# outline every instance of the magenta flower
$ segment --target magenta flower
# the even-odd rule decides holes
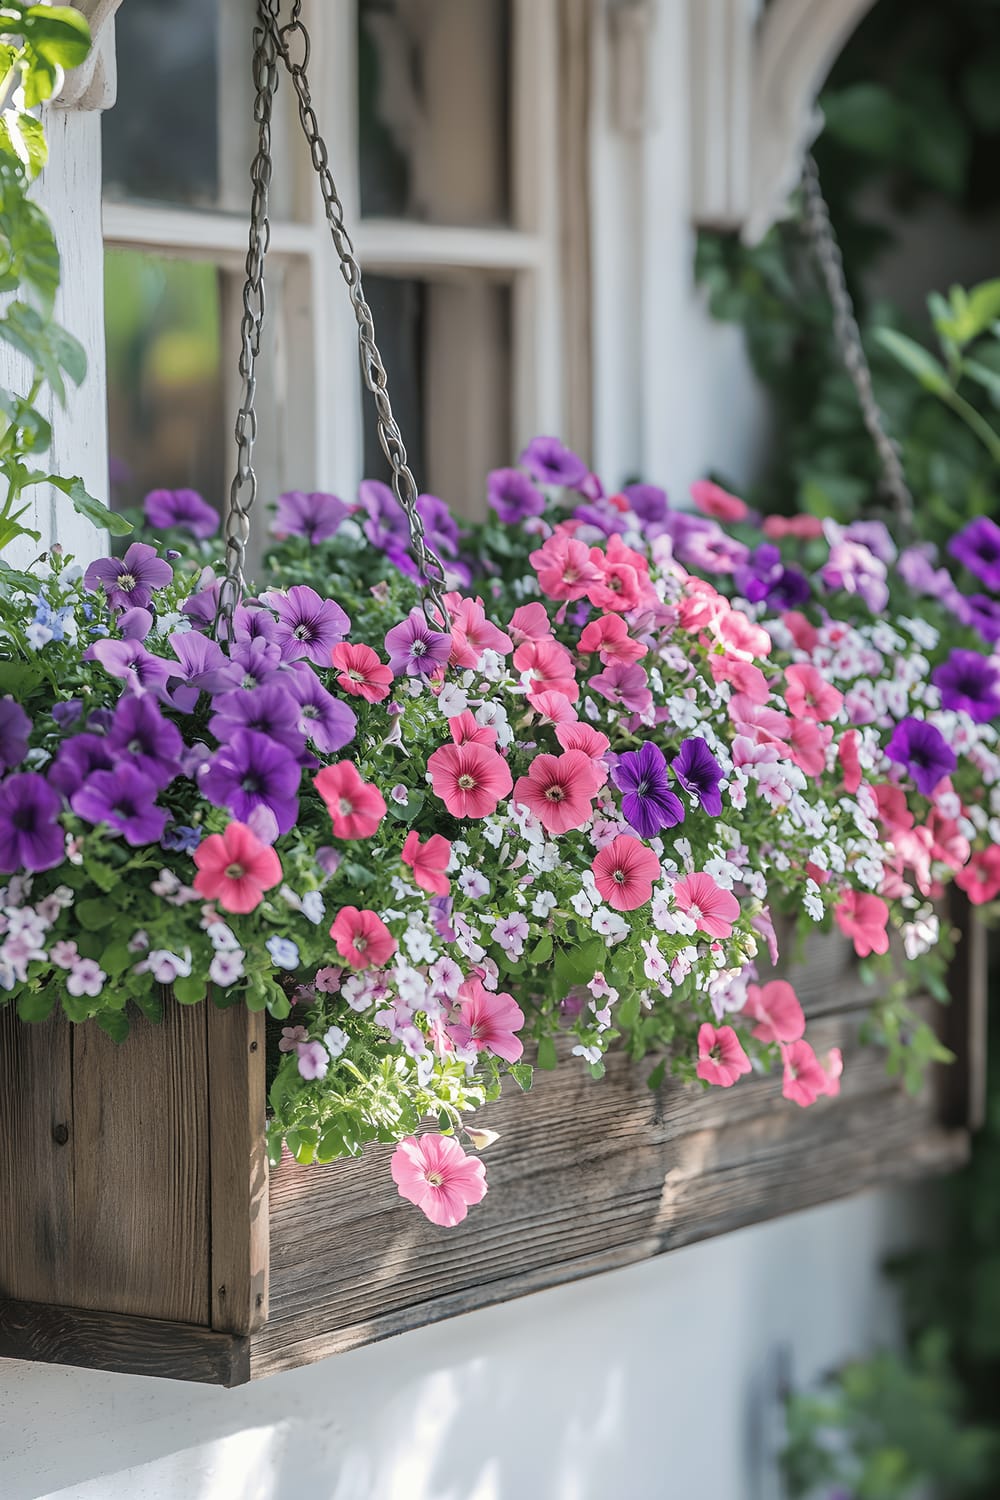
[[[536,481],[567,487],[577,487],[588,478],[588,466],[556,437],[539,436],[533,439],[519,457],[519,462]]]
[[[157,786],[150,778],[127,762],[119,762],[113,771],[96,771],[70,799],[70,806],[77,815],[95,825],[101,823],[122,834],[129,845],[135,847],[159,842],[167,823],[167,813],[155,805]]]
[[[589,687],[613,704],[620,705],[632,712],[641,714],[651,706],[652,696],[644,669],[637,664],[614,662],[600,673],[589,678]]]
[[[289,491],[279,496],[272,530],[280,539],[290,535],[304,537],[312,546],[333,536],[350,512],[349,507],[335,495],[320,492]]]
[[[157,489],[146,495],[143,508],[146,520],[151,527],[158,529],[169,529],[174,528],[186,531],[197,539],[205,539],[215,534],[219,526],[219,513],[194,489],[181,489],[177,490]]]
[[[246,823],[257,807],[263,806],[269,809],[277,822],[279,833],[284,834],[295,824],[298,810],[298,792],[301,776],[299,765],[289,750],[258,731],[241,729],[233,732],[229,743],[218,750],[200,781],[202,794],[217,806],[228,807],[238,820]]]
[[[712,816],[719,816],[722,811],[722,801],[719,786],[723,778],[723,771],[709,749],[707,743],[699,737],[691,737],[681,742],[678,756],[670,763],[678,782],[697,804]]]
[[[174,633],[169,639],[180,668],[171,668],[171,681],[179,683],[171,691],[172,701],[181,712],[192,713],[203,690],[213,697],[238,687],[242,677],[240,666],[228,659],[217,642],[196,630]]]
[[[0,871],[11,874],[21,870],[38,873],[62,863],[66,846],[63,831],[57,820],[60,810],[60,799],[41,775],[33,772],[21,772],[7,777],[0,785]]]
[[[529,517],[541,515],[546,507],[543,495],[522,471],[514,468],[502,468],[491,471],[488,477],[488,502],[503,523],[510,525],[519,524]]]
[[[32,721],[16,701],[10,695],[0,698],[0,770],[8,770],[20,764],[27,752]]]
[[[83,660],[97,660],[109,675],[123,681],[131,692],[139,694],[150,691],[164,697],[167,682],[175,672],[174,664],[147,651],[140,641],[102,639],[95,642],[84,651]]]
[[[112,607],[146,607],[150,604],[153,592],[168,585],[173,579],[173,571],[169,564],[158,557],[155,548],[145,543],[135,542],[130,545],[122,559],[112,558],[99,559],[89,565],[84,576],[84,586],[91,590],[104,589]]]
[[[312,587],[296,584],[285,593],[273,589],[261,598],[277,614],[278,620],[274,639],[281,646],[283,660],[290,661],[306,658],[318,665],[330,666],[332,648],[345,637],[350,629],[350,620],[342,608],[332,600],[324,600]]]
[[[481,1161],[466,1154],[455,1139],[438,1134],[426,1134],[420,1138],[410,1136],[400,1142],[391,1158],[390,1171],[401,1196],[418,1206],[431,1222],[442,1227],[452,1227],[466,1219],[469,1205],[480,1202],[487,1192],[485,1169]]]
[[[184,747],[183,739],[177,727],[163,716],[154,700],[149,695],[121,697],[116,707],[113,722],[105,740],[108,750],[116,754],[116,769],[131,763],[160,790],[180,773],[180,760]]]
[[[946,661],[935,668],[931,680],[940,691],[942,708],[951,711],[965,711],[976,723],[986,723],[1000,715],[1000,673],[992,661],[975,651],[954,648]]]
[[[451,652],[452,641],[449,633],[431,630],[421,609],[415,605],[406,619],[389,630],[385,637],[385,647],[389,655],[389,667],[395,675],[430,676],[439,668],[446,666]]]

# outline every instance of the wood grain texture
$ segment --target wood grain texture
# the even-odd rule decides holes
[[[185,1324],[84,1310],[73,1310],[0,1298],[0,1357],[14,1358],[227,1386],[243,1385],[249,1377],[249,1340]]]
[[[955,1055],[955,1063],[941,1072],[942,1120],[949,1125],[976,1131],[985,1123],[987,1102],[988,948],[988,931],[969,902],[954,887],[950,893],[949,913],[960,939],[951,965],[950,982],[952,1001],[943,1019],[941,1037]]]
[[[269,1237],[268,1204],[268,1167],[264,1133],[266,1101],[264,1017],[238,1005],[220,1011],[209,998],[206,1002],[209,1116],[209,1154],[211,1189],[211,1327],[243,1335],[260,1327],[267,1318]]]

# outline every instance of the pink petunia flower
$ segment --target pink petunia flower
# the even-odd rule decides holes
[[[508,627],[515,645],[519,645],[527,641],[538,641],[552,636],[552,627],[545,606],[536,600],[515,610]]]
[[[362,778],[353,762],[344,760],[325,767],[314,777],[314,785],[330,812],[335,837],[346,839],[369,838],[375,832],[386,812],[386,803],[380,791]]]
[[[493,813],[501,800],[512,791],[513,782],[507,763],[497,751],[482,743],[447,744],[432,753],[428,760],[428,769],[431,774],[433,791],[445,804],[449,813],[458,818],[485,818]]]
[[[850,795],[854,795],[858,790],[862,781],[862,776],[858,750],[859,738],[856,729],[850,729],[842,735],[837,747],[838,761],[843,775],[844,789]]]
[[[574,704],[560,692],[547,690],[541,692],[529,694],[528,702],[543,724],[556,726],[572,724],[578,720],[577,710]]]
[[[1000,892],[1000,846],[994,845],[975,853],[968,864],[956,872],[955,883],[966,895],[973,905],[981,905],[993,901]]]
[[[847,890],[840,898],[834,912],[837,923],[844,935],[852,939],[858,956],[865,957],[872,953],[883,954],[888,951],[889,939],[886,929],[889,917],[889,909],[885,901],[871,893]]]
[[[614,662],[600,674],[596,674],[589,679],[589,687],[613,704],[620,705],[629,711],[642,714],[652,705],[652,698],[645,670],[638,664],[627,665],[620,662]]]
[[[574,675],[573,661],[569,650],[553,638],[546,638],[539,641],[529,641],[518,646],[514,653],[513,664],[517,671],[529,677],[529,692],[555,691],[574,702],[579,696],[579,688]]]
[[[757,1021],[751,1035],[763,1042],[792,1043],[802,1038],[805,1028],[805,1017],[800,1003],[791,984],[782,980],[773,980],[762,986],[751,984],[747,986],[747,996],[742,1014]]]
[[[582,598],[593,585],[601,582],[601,573],[592,560],[586,543],[571,538],[562,532],[556,532],[546,540],[543,546],[530,554],[530,561],[537,574],[539,586],[547,597],[557,600],[576,600]]]
[[[489,725],[480,725],[467,708],[463,713],[454,717],[449,720],[449,727],[453,740],[456,744],[479,743],[495,749],[497,741],[497,730]]]
[[[766,679],[760,668],[739,658],[733,658],[723,654],[714,654],[709,657],[709,664],[713,679],[717,684],[723,681],[729,683],[735,693],[742,694],[754,705],[764,705],[770,696],[770,690]]]
[[[723,889],[706,873],[695,872],[677,881],[674,886],[673,893],[676,906],[694,921],[697,928],[715,938],[728,938],[731,934],[733,925],[740,913],[739,902],[731,892]]]
[[[296,1047],[296,1061],[299,1074],[305,1081],[312,1081],[324,1078],[329,1068],[329,1056],[326,1049],[321,1042],[305,1040],[298,1043]]]
[[[601,784],[592,760],[581,750],[568,750],[559,756],[540,754],[532,761],[527,775],[518,779],[513,791],[514,801],[527,807],[539,820],[548,833],[558,835],[583,826],[592,814],[592,801]]]
[[[716,618],[710,627],[711,632],[730,656],[749,661],[768,657],[772,648],[772,639],[764,627],[750,620],[738,610],[730,607]]]
[[[803,540],[814,540],[824,535],[822,521],[819,517],[807,514],[798,514],[790,517],[782,515],[770,515],[765,517],[762,524],[763,533],[771,540],[780,540],[790,536]]]
[[[218,901],[227,912],[245,914],[255,909],[263,898],[264,893],[282,880],[281,864],[274,850],[259,840],[247,825],[232,821],[221,835],[210,835],[200,843],[193,856],[197,870],[192,887],[207,899]]]
[[[374,911],[349,906],[341,909],[331,927],[330,933],[342,958],[354,968],[383,967],[396,950],[398,944],[383,922]]]
[[[635,910],[651,899],[653,887],[661,873],[659,860],[652,850],[630,835],[619,835],[598,852],[591,865],[596,887],[603,900],[619,911]]]
[[[381,701],[388,696],[393,679],[393,671],[383,664],[375,651],[367,645],[342,642],[333,647],[331,655],[333,667],[338,672],[337,681],[341,688],[350,694],[363,697],[369,702]]]
[[[439,895],[449,895],[450,883],[445,874],[451,854],[451,843],[440,834],[432,834],[422,846],[416,830],[411,829],[404,843],[401,854],[402,862],[412,868],[415,882],[423,889]]]
[[[751,1071],[751,1064],[733,1028],[729,1026],[716,1027],[709,1023],[702,1023],[698,1033],[698,1061],[696,1069],[697,1077],[710,1084],[726,1088],[730,1087],[742,1076]]]
[[[603,664],[607,666],[616,661],[627,665],[640,659],[647,654],[648,646],[631,638],[624,620],[617,614],[607,614],[589,622],[581,634],[577,649],[583,654],[598,653]]]
[[[591,759],[596,774],[599,778],[599,786],[603,786],[607,781],[609,772],[604,757],[610,748],[610,742],[608,737],[585,722],[559,722],[555,728],[556,739],[564,750],[579,750]]]
[[[781,1047],[783,1063],[783,1078],[782,1093],[785,1098],[804,1107],[811,1106],[819,1096],[829,1092],[830,1081],[809,1043],[802,1039]],[[839,1073],[837,1087],[839,1091]]]
[[[843,704],[843,694],[827,681],[817,668],[809,664],[792,664],[785,669],[786,689],[786,701],[789,712],[797,719],[805,718],[828,721],[836,717]]]
[[[710,628],[730,607],[727,601],[709,581],[692,577],[684,581],[684,596],[678,603],[678,616],[680,627],[689,633],[696,633]]]
[[[689,492],[692,500],[698,510],[704,515],[726,522],[738,522],[747,518],[749,511],[746,502],[709,480],[700,480],[691,484]]]
[[[469,1206],[481,1202],[487,1191],[485,1169],[481,1160],[468,1155],[454,1138],[436,1134],[426,1134],[418,1139],[411,1135],[400,1142],[391,1158],[390,1171],[401,1196],[418,1207],[431,1222],[441,1227],[453,1227],[465,1219]]]
[[[451,620],[451,646],[450,664],[465,668],[477,668],[484,651],[489,649],[503,656],[512,651],[513,643],[510,637],[487,619],[483,600],[466,598],[457,593],[448,593],[443,597]]]
[[[504,993],[492,993],[486,989],[478,977],[472,976],[461,985],[458,994],[459,1019],[449,1025],[448,1031],[456,1046],[464,1048],[471,1044],[479,1051],[489,1052],[510,1063],[518,1061],[523,1054],[523,1045],[516,1033],[526,1023],[524,1014],[511,995]]]
[[[826,1080],[826,1085],[823,1091],[828,1097],[838,1097],[841,1089],[841,1079],[844,1067],[841,1049],[833,1047],[827,1054],[825,1061],[821,1061]]]
[[[826,762],[826,750],[832,739],[833,727],[805,717],[792,720],[789,738],[792,760],[806,775],[816,778],[824,773]]]
[[[587,598],[595,608],[624,614],[635,610],[642,601],[642,591],[639,572],[630,560],[611,558],[597,546],[590,549],[591,560],[599,571],[599,579],[587,590]]]

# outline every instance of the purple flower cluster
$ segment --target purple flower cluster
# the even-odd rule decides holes
[[[612,771],[612,778],[623,794],[622,809],[630,825],[641,837],[649,839],[682,822],[685,816],[683,803],[671,787],[667,761],[661,749],[650,741],[645,741],[638,751],[627,752],[618,758]],[[690,797],[694,804],[713,816],[720,816],[722,809],[720,785],[723,779],[723,772],[705,741],[698,736],[682,740],[678,754],[669,765],[678,784]]]
[[[749,603],[765,602],[771,609],[779,611],[798,609],[811,598],[811,587],[805,575],[797,569],[784,565],[778,548],[769,542],[757,547],[744,562],[735,568],[733,577],[736,588]]]
[[[191,489],[168,490],[158,489],[149,493],[144,500],[144,514],[149,525],[158,530],[178,529],[186,531],[197,539],[207,539],[217,532],[220,520],[218,512],[204,500],[199,493]]]

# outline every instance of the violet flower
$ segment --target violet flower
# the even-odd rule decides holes
[[[32,725],[32,721],[13,697],[7,695],[0,699],[0,769],[8,770],[20,764],[27,752]]]
[[[709,520],[701,527],[688,529],[679,541],[675,537],[675,554],[683,565],[696,568],[712,573],[727,574],[746,563],[749,556],[749,548],[744,544],[732,538],[714,521]]]
[[[934,565],[937,560],[937,549],[932,543],[919,543],[904,549],[897,560],[896,571],[905,585],[916,593],[940,599],[954,589],[954,582],[946,568],[936,569]]]
[[[780,551],[772,543],[762,543],[750,553],[746,561],[735,569],[733,576],[735,588],[750,603],[759,603],[765,600],[771,587],[780,581],[783,570]]]
[[[109,751],[116,753],[116,770],[124,765],[132,764],[160,790],[169,784],[180,772],[180,758],[184,749],[184,742],[178,728],[163,716],[154,700],[148,695],[141,696],[122,696],[115,708],[114,720],[105,742]]]
[[[460,539],[460,533],[458,523],[452,515],[446,502],[434,495],[423,493],[417,496],[416,509],[424,524],[426,540],[434,551],[449,558],[455,558],[458,554]]]
[[[341,607],[330,599],[323,600],[312,587],[297,585],[284,592],[273,589],[262,596],[263,602],[277,614],[277,627],[274,639],[281,648],[282,660],[291,661],[306,658],[319,665],[330,666],[333,647],[345,638],[350,629],[350,619]]]
[[[642,483],[625,486],[621,492],[627,500],[632,511],[646,526],[658,526],[666,521],[669,508],[667,492],[658,486]]]
[[[446,665],[451,653],[452,643],[450,633],[431,630],[421,609],[415,606],[404,621],[390,629],[385,636],[385,647],[389,655],[389,666],[395,675],[427,676]]]
[[[359,487],[359,498],[368,518],[363,524],[364,533],[373,546],[382,551],[405,554],[410,544],[409,527],[405,512],[391,488],[382,482],[374,480],[364,480]]]
[[[670,788],[666,761],[662,751],[650,741],[645,741],[638,751],[626,752],[619,757],[612,771],[612,779],[623,793],[622,810],[631,827],[643,838],[652,839],[663,830],[675,826],[684,820],[684,809],[680,800]]]
[[[534,479],[540,482],[567,487],[577,487],[588,478],[588,469],[583,460],[565,446],[557,437],[539,436],[531,441],[521,455],[518,461]]]
[[[889,759],[905,767],[921,794],[930,797],[942,779],[953,774],[957,763],[955,755],[938,729],[924,720],[909,717],[902,720],[896,727],[885,751]]]
[[[244,603],[236,607],[233,614],[233,640],[242,642],[258,639],[273,641],[277,639],[278,623],[273,614],[266,608],[261,605],[251,605]]]
[[[109,675],[123,681],[131,692],[140,694],[148,690],[164,697],[167,682],[176,672],[174,664],[147,651],[140,642],[133,640],[120,641],[109,639],[102,639],[91,644],[83,654],[83,660],[97,660]]]
[[[589,679],[589,687],[613,704],[621,705],[631,713],[643,714],[653,704],[645,670],[637,663],[626,664],[616,661]]]
[[[113,771],[96,771],[70,799],[70,807],[78,816],[95,825],[102,823],[121,834],[132,848],[158,843],[166,825],[168,813],[155,805],[157,785],[133,765],[120,761]]]
[[[719,816],[723,810],[720,786],[724,773],[704,740],[699,737],[690,737],[681,742],[678,755],[670,764],[679,783],[704,810],[712,816]]]
[[[500,468],[489,472],[487,483],[488,502],[503,523],[509,525],[518,525],[528,518],[543,514],[546,500],[527,475],[517,468]]]
[[[256,730],[284,747],[299,760],[305,750],[305,735],[298,726],[296,708],[286,683],[293,675],[289,673],[274,678],[254,691],[242,689],[227,693],[217,702],[216,709],[208,725],[209,730],[220,743],[226,743],[238,729]]]
[[[114,759],[105,737],[90,733],[80,733],[65,741],[60,745],[54,762],[48,770],[48,782],[68,800],[95,770],[112,770]]]
[[[334,535],[350,512],[349,507],[335,495],[319,492],[289,491],[278,497],[276,514],[272,526],[273,533],[280,539],[290,535],[303,537],[313,546]]]
[[[169,564],[158,557],[155,548],[145,543],[135,542],[130,545],[122,559],[110,558],[99,559],[90,564],[84,576],[84,586],[91,590],[104,589],[110,605],[114,607],[146,607],[150,604],[153,592],[170,584],[173,579],[173,571]]]
[[[193,853],[201,843],[203,835],[201,829],[172,822],[167,825],[160,839],[160,846],[168,852]]]
[[[994,592],[1000,591],[1000,528],[990,517],[980,516],[971,522],[948,543],[947,551]]]
[[[247,822],[256,807],[264,806],[274,815],[280,835],[286,833],[295,823],[298,811],[298,792],[301,776],[299,765],[289,750],[258,731],[241,729],[234,731],[230,743],[218,750],[200,780],[200,788],[204,796],[215,805],[227,807],[240,821]]]
[[[1000,602],[990,599],[987,595],[975,594],[962,599],[963,606],[960,616],[962,622],[974,628],[988,644],[995,645],[1000,639]]]
[[[269,681],[283,669],[282,651],[279,644],[259,636],[251,639],[237,640],[231,645],[229,653],[230,661],[241,669],[237,685],[246,690],[252,690]]]
[[[219,527],[220,519],[218,512],[194,489],[183,488],[177,490],[157,489],[146,495],[143,508],[146,520],[151,527],[158,529],[176,528],[187,532],[198,539],[206,539],[216,533]]]
[[[213,627],[217,616],[220,599],[220,589],[218,583],[214,582],[207,587],[202,588],[184,600],[179,611],[192,622],[193,628],[201,632],[209,632]]]
[[[83,707],[82,701],[76,698],[55,703],[51,709],[51,714],[54,721],[60,728],[64,729],[69,727],[79,719],[82,713]]]
[[[896,560],[898,551],[885,524],[877,520],[857,520],[850,523],[844,530],[844,537],[849,541],[858,543],[868,548],[876,558],[888,567]]]
[[[65,853],[65,840],[63,830],[57,820],[61,809],[60,799],[41,775],[33,772],[19,772],[7,777],[0,785],[0,872],[13,873],[23,870],[35,873],[52,868],[62,863]]]
[[[613,535],[622,533],[626,528],[626,517],[605,499],[574,507],[572,517],[583,526],[592,528],[599,538],[608,538]]]
[[[300,663],[282,677],[283,683],[297,702],[299,709],[299,728],[321,754],[329,755],[338,752],[354,739],[357,727],[357,718],[350,706],[326,690],[310,666]]]
[[[986,723],[1000,715],[1000,672],[991,660],[974,651],[955,649],[950,654],[948,660],[935,668],[930,679],[940,692],[942,707],[947,710],[967,713],[976,723]]]
[[[882,614],[889,601],[886,565],[865,545],[848,539],[845,530],[832,521],[828,520],[823,523],[824,533],[830,546],[829,556],[820,573],[824,585],[832,591],[840,590],[859,596],[873,614]]]
[[[171,668],[171,682],[175,684],[171,691],[172,702],[183,713],[193,712],[201,692],[205,691],[212,697],[235,689],[241,681],[242,673],[240,665],[230,660],[216,641],[196,631],[172,633],[169,642],[180,666]]]
[[[117,627],[121,638],[133,640],[144,641],[148,636],[153,624],[153,615],[147,608],[133,607],[122,611],[117,620]]]

